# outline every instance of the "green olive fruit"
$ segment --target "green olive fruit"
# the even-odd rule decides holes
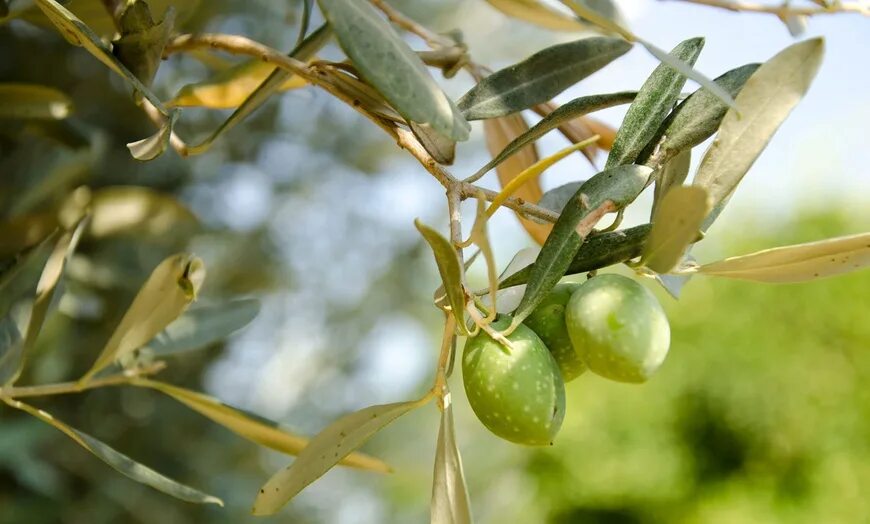
[[[529,328],[521,323],[508,338],[512,346],[510,350],[494,340],[482,331],[478,335],[467,340],[462,361],[464,384],[469,403],[480,421],[492,432],[498,436],[514,443],[530,445],[550,445],[561,426],[565,410],[565,395],[564,384],[557,364],[541,339]],[[495,330],[502,331],[510,325],[510,317],[502,316],[491,325]]]
[[[590,370],[602,376],[616,381],[638,383],[646,381],[660,366],[667,355],[670,339],[669,323],[661,305],[649,290],[631,278],[613,274],[592,277],[576,290],[567,305],[566,320],[569,334],[575,349]]]
[[[576,283],[562,283],[555,286],[552,290],[523,322],[536,333],[550,350],[560,369],[564,381],[569,382],[579,376],[586,370],[586,366],[575,350],[568,333],[565,314],[567,304],[571,296],[581,285]]]

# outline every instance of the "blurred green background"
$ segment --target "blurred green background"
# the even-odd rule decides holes
[[[441,326],[430,297],[439,277],[412,224],[415,216],[444,229],[446,222],[441,188],[368,123],[313,89],[278,96],[202,156],[183,160],[173,153],[145,165],[132,160],[123,144],[150,135],[154,128],[133,104],[126,87],[83,50],[70,47],[56,32],[14,19],[0,25],[0,80],[50,84],[72,95],[76,113],[58,125],[0,121],[0,220],[50,208],[77,186],[143,185],[175,196],[201,219],[199,229],[84,240],[66,281],[64,295],[39,340],[38,354],[22,381],[26,384],[74,379],[89,367],[146,275],[165,255],[187,248],[205,259],[208,270],[203,302],[251,295],[264,303],[259,318],[225,344],[173,358],[162,379],[211,394],[311,435],[338,415],[367,405],[406,399],[423,392],[431,379]],[[672,321],[672,352],[659,374],[643,386],[629,386],[586,375],[568,385],[569,412],[555,445],[547,449],[520,448],[489,435],[466,406],[459,376],[453,378],[458,433],[475,514],[479,522],[625,523],[870,522],[870,392],[870,272],[782,287],[695,277],[678,302],[659,293]],[[85,394],[41,399],[33,403],[159,471],[225,499],[225,509],[185,504],[122,477],[55,430],[22,413],[0,408],[0,523],[228,523],[251,522],[407,523],[427,521],[438,411],[431,405],[400,420],[365,448],[396,467],[390,477],[336,469],[270,520],[247,516],[258,486],[291,458],[259,448],[152,391],[109,387]],[[828,60],[813,91],[773,143],[697,254],[701,260],[865,230],[870,219],[866,179],[857,168],[870,152],[857,146],[866,135],[867,102],[845,103],[831,95],[845,74],[859,93],[869,80],[842,57],[869,40],[861,20],[821,22],[818,32],[831,35]],[[626,2],[626,15],[638,31],[665,47],[692,33],[707,34],[711,58],[698,66],[712,76],[741,63],[764,60],[791,40],[776,21],[666,4]],[[429,1],[396,2],[396,6],[438,29],[463,28],[476,58],[497,68],[561,38],[505,19],[479,2]],[[299,11],[298,2],[219,0],[195,6],[183,29],[246,34],[283,50],[292,47]],[[655,63],[638,50],[578,88],[581,93],[637,88]],[[186,56],[163,64],[154,88],[167,99],[183,85],[209,76],[207,67]],[[490,230],[502,265],[529,241],[510,212],[500,212]],[[190,109],[181,117],[184,136],[205,136],[227,116],[225,112]],[[456,173],[469,173],[487,158],[478,129],[471,142],[460,146]],[[577,155],[544,177],[545,188],[595,171]],[[457,96],[470,84],[466,77],[446,85]],[[620,112],[608,112],[605,120],[618,126]],[[629,224],[645,219],[643,210],[628,217]],[[73,0],[73,11],[89,1]],[[736,43],[741,32],[755,36]]]

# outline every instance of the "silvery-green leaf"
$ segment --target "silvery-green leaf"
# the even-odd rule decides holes
[[[191,307],[146,344],[158,356],[166,356],[201,349],[216,343],[249,324],[258,315],[261,303],[255,299],[240,299],[212,305]]]
[[[45,119],[54,120],[66,118],[72,112],[72,101],[66,94],[52,87],[35,84],[15,83],[0,83],[0,118],[25,119]]]
[[[418,124],[414,122],[410,122],[410,128],[421,144],[434,160],[440,164],[445,165],[452,165],[455,157],[455,152],[456,142],[432,129],[428,124]]]
[[[819,37],[790,46],[759,67],[757,71],[748,79],[737,97],[739,112],[731,108],[725,115],[716,138],[703,159],[694,180],[694,184],[704,187],[710,195],[714,214],[731,194],[763,150],[780,125],[807,91],[819,67],[824,51],[824,41]]]
[[[691,149],[685,149],[672,158],[662,167],[658,171],[655,184],[654,197],[651,213],[651,218],[655,213],[662,199],[671,187],[682,185],[688,175],[691,164]]]
[[[434,524],[469,524],[473,522],[460,454],[455,438],[455,434],[451,400],[449,393],[445,398],[441,418],[441,423],[438,435],[434,467],[430,522]]]
[[[629,164],[636,161],[641,153],[654,136],[677,100],[686,81],[686,77],[662,62],[652,73],[642,86],[628,110],[618,131],[606,163],[606,168]],[[693,38],[680,43],[671,51],[671,55],[678,60],[694,64],[704,45],[704,38]]]
[[[560,213],[565,206],[585,181],[580,181],[570,182],[552,189],[545,192],[538,203],[539,206],[546,208],[556,213]]]
[[[432,249],[447,296],[452,310],[459,319],[463,318],[466,301],[466,297],[463,285],[463,271],[452,243],[433,229],[423,224],[420,220],[415,220],[415,226]]]
[[[658,273],[667,273],[677,266],[689,245],[696,241],[703,221],[709,211],[709,200],[705,190],[696,186],[676,186],[667,191],[653,217],[652,228],[641,259],[641,264]]]
[[[804,34],[807,28],[808,22],[808,17],[800,15],[788,15],[781,18],[792,37],[798,37]]]
[[[602,68],[629,50],[632,46],[620,38],[602,37],[590,37],[579,40],[553,46],[540,51],[518,63],[496,72],[482,80],[459,100],[458,105],[467,120],[493,118],[511,114],[549,100],[568,88]]]
[[[465,141],[468,137],[470,127],[451,101],[436,83],[421,60],[369,2],[356,0],[318,0],[320,7],[336,35],[341,46],[366,81],[378,90],[390,104],[406,119],[421,124],[428,124],[439,133],[456,141]]]

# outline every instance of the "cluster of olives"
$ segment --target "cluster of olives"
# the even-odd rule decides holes
[[[594,276],[582,284],[559,284],[520,326],[507,337],[513,347],[509,349],[482,332],[466,341],[462,362],[465,388],[470,405],[483,424],[496,435],[512,442],[529,445],[549,445],[562,425],[565,409],[565,383],[576,378],[587,370],[616,381],[634,383],[645,382],[659,367],[667,355],[670,339],[669,323],[661,306],[649,290],[630,278],[613,274]],[[501,316],[491,326],[498,331],[504,330],[510,323],[510,316]]]

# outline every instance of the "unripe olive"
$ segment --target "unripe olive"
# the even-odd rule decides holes
[[[563,380],[568,382],[576,378],[586,370],[586,366],[575,350],[568,333],[565,314],[567,304],[571,296],[581,285],[576,283],[562,283],[555,286],[552,290],[523,322],[538,335],[551,352],[560,369]]]
[[[509,350],[482,331],[478,335],[467,340],[462,361],[464,384],[469,403],[480,421],[496,435],[512,442],[529,445],[543,445],[550,444],[561,426],[565,409],[565,395],[564,384],[557,364],[543,342],[531,329],[521,324],[507,337],[513,348]],[[491,325],[495,330],[502,331],[510,325],[510,317],[501,317]]]
[[[649,290],[629,277],[612,274],[592,277],[576,290],[569,301],[566,312],[566,319],[569,334],[575,349],[590,370],[604,377],[618,381],[638,383],[646,381],[659,367],[667,355],[670,339],[669,323],[661,305]]]

